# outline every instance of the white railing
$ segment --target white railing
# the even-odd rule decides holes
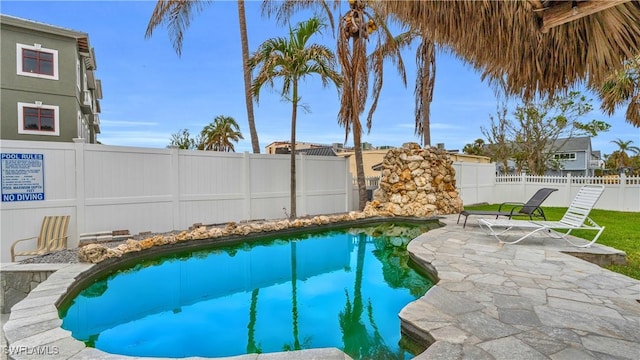
[[[615,175],[597,176],[572,176],[570,173],[565,176],[546,176],[524,175],[496,175],[495,180],[496,184],[501,183],[526,183],[549,184],[619,184],[636,185],[640,184],[640,177],[638,176]]]
[[[465,204],[488,203],[498,203],[512,201],[518,201],[523,202],[530,198],[539,188],[546,187],[559,189],[545,201],[545,205],[563,207],[567,206],[581,187],[586,184],[600,184],[605,185],[605,191],[595,207],[599,209],[636,212],[640,210],[640,177],[636,176],[632,177],[623,175],[619,176],[604,176],[600,177],[592,176],[545,176],[525,175],[493,175],[487,172],[484,178],[485,186],[481,187],[482,181],[469,182],[464,175],[465,168],[460,167],[456,174],[457,186]],[[485,185],[492,183],[489,187]]]
[[[371,190],[372,189],[377,189],[379,186],[380,177],[378,176],[372,176],[368,177],[365,177],[365,182],[367,189]],[[353,177],[352,180],[352,184],[353,186],[357,186],[357,177]]]

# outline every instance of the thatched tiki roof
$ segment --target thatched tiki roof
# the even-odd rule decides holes
[[[435,42],[450,49],[477,69],[494,84],[504,80],[508,92],[529,98],[538,93],[554,93],[577,81],[585,81],[590,86],[600,86],[607,75],[623,66],[623,62],[640,54],[640,1],[620,0],[573,1],[526,0],[514,1],[400,1],[380,1],[375,4],[394,14],[402,20],[426,31]]]

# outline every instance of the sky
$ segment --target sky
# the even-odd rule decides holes
[[[184,36],[182,55],[178,56],[172,46],[166,27],[157,27],[151,38],[145,38],[145,31],[156,1],[21,1],[1,0],[0,9],[1,13],[88,33],[90,44],[95,50],[97,65],[96,75],[102,82],[103,97],[101,104],[99,141],[106,145],[163,148],[170,144],[171,135],[187,128],[193,137],[218,115],[231,116],[237,121],[244,138],[236,146],[237,152],[252,151],[245,105],[237,6],[237,1],[213,1],[200,13],[194,17]],[[483,137],[481,127],[490,127],[490,115],[495,115],[500,101],[488,83],[480,81],[481,74],[448,52],[438,51],[436,63],[437,72],[431,111],[431,144],[444,143],[447,150],[462,149],[465,145]],[[402,54],[407,72],[407,87],[391,66],[386,66],[383,88],[371,131],[363,135],[362,141],[377,146],[399,146],[406,142],[421,142],[414,132],[415,51],[409,49]],[[300,95],[305,109],[298,112],[296,137],[298,141],[324,144],[345,143],[345,130],[338,125],[339,96],[335,87],[323,87],[318,77],[309,77],[301,84]],[[290,140],[291,104],[280,97],[281,86],[263,88],[259,103],[254,105],[255,119],[261,150],[274,141]],[[595,119],[610,123],[611,129],[592,139],[592,148],[608,155],[618,148],[612,141],[622,139],[640,147],[640,130],[624,121],[624,107],[610,117],[599,111],[599,103],[594,95],[585,92],[591,99],[595,110],[580,119],[585,122]],[[287,36],[288,28],[260,15],[260,1],[246,1],[246,11],[250,53],[268,38]],[[334,48],[335,40],[328,29],[323,35],[311,40]],[[299,14],[289,20],[292,26],[312,14]],[[349,135],[345,145],[353,145]]]

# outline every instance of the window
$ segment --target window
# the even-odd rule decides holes
[[[48,135],[59,136],[60,131],[59,126],[59,106],[43,105],[38,102],[33,104],[25,103],[18,103],[18,134]]]
[[[554,154],[554,160],[575,160],[576,158],[576,153],[558,153]]]
[[[17,44],[17,75],[34,77],[47,79],[58,80],[58,51],[56,50],[42,48],[40,44],[34,44],[33,46],[21,44]]]

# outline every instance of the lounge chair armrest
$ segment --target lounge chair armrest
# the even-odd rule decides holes
[[[70,234],[67,235],[63,237],[52,239],[52,242],[55,241],[62,239],[66,239],[70,237],[72,235]],[[51,250],[50,248],[51,242],[50,242],[48,243],[47,244],[46,249],[47,251]]]
[[[34,237],[25,238],[16,240],[12,243],[11,247],[11,251],[13,252],[16,245],[20,242],[21,242],[29,240],[36,239],[38,238],[38,236],[34,236]]]
[[[498,209],[498,211],[502,211],[502,207],[506,205],[507,206],[514,206],[512,207],[523,206],[524,204],[525,203],[517,202],[503,202],[505,203],[501,203]],[[513,211],[513,208],[512,209]]]
[[[510,213],[510,217],[513,217],[513,215],[517,215],[517,213],[524,207],[521,205],[517,206],[515,206],[511,208]]]
[[[18,243],[29,240],[36,239],[39,237],[37,236],[33,237],[32,237],[15,240],[12,244],[10,248],[11,260],[12,261],[16,260],[15,259],[15,248]]]

